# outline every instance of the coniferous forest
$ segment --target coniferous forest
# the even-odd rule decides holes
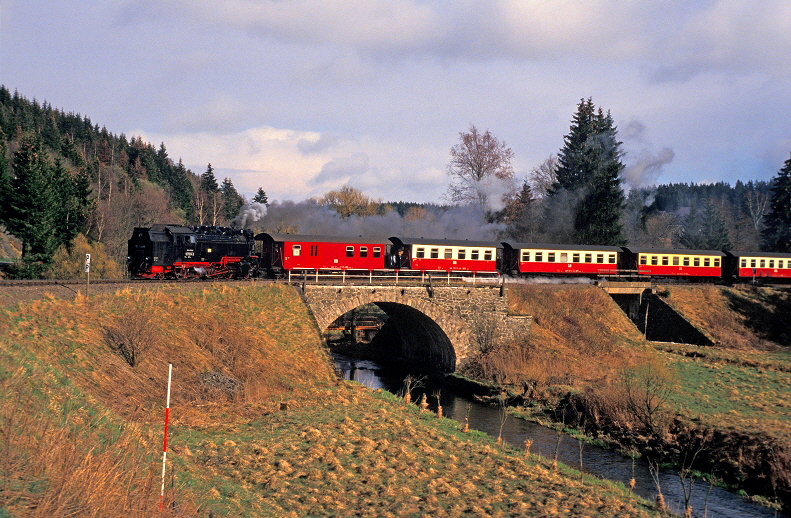
[[[168,154],[165,142],[155,145],[137,137],[114,133],[83,115],[28,99],[2,86],[0,90],[0,199],[0,260],[13,264],[5,272],[11,276],[28,278],[70,276],[68,265],[90,252],[102,269],[97,275],[123,277],[127,242],[133,227],[164,223],[229,225],[246,202],[269,202],[263,185],[252,200],[244,200],[229,178],[217,179],[210,163],[203,172],[193,172]],[[667,248],[791,251],[791,159],[781,166],[774,180],[707,184],[667,184],[623,192],[621,187],[622,155],[613,116],[584,98],[571,118],[572,126],[551,166],[535,168],[521,183],[514,182],[501,210],[485,210],[485,220],[496,232],[490,239],[506,238],[524,242],[606,244]],[[371,199],[348,186],[314,201],[345,217],[362,217],[394,211],[407,220],[433,217],[451,207],[438,203],[387,202]],[[497,143],[487,130],[485,135]]]

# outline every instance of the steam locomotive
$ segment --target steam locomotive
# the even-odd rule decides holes
[[[136,228],[129,242],[128,269],[132,278],[244,278],[258,276],[274,277],[294,273],[354,271],[358,272],[397,271],[407,273],[457,273],[532,276],[610,277],[614,276],[659,279],[694,279],[730,282],[761,280],[779,282],[791,280],[791,254],[641,248],[627,247],[520,243],[395,237],[383,238],[359,238],[267,233],[253,235],[252,231],[221,227],[189,227],[177,225],[155,225],[149,228]]]

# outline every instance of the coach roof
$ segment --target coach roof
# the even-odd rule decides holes
[[[429,246],[442,246],[465,247],[479,247],[502,248],[502,246],[499,242],[485,241],[452,240],[437,238],[438,239],[415,238],[400,237],[394,236],[389,238],[395,245],[400,246],[420,245]]]
[[[369,237],[353,236],[355,237],[313,235],[278,233],[262,233],[255,236],[255,240],[278,242],[301,243],[342,243],[365,244],[373,244],[390,245],[388,239],[384,237]]]

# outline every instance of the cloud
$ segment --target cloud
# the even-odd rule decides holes
[[[352,178],[364,175],[368,171],[370,164],[370,158],[364,153],[355,153],[353,155],[334,159],[324,164],[321,169],[321,172],[309,182],[314,185],[319,185],[341,181],[346,184]]]

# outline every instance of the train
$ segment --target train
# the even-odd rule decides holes
[[[250,230],[220,227],[157,224],[150,227],[135,228],[128,244],[127,268],[133,279],[159,279],[281,277],[288,275],[327,272],[399,272],[405,274],[483,274],[531,277],[635,278],[657,280],[697,280],[715,282],[791,282],[791,254],[783,253],[669,249],[611,246],[522,243],[509,241],[494,242],[436,238],[380,237],[343,237],[274,233],[253,234]]]

